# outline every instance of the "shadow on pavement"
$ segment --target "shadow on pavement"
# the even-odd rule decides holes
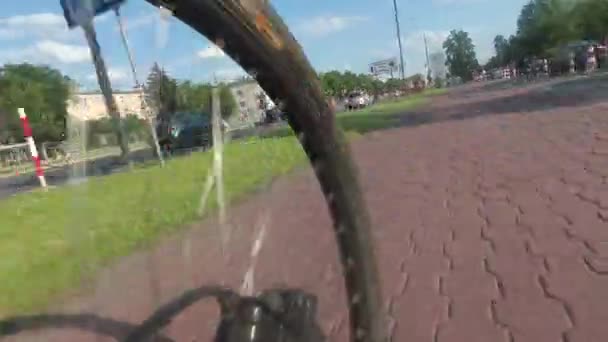
[[[508,96],[496,97],[485,100],[467,102],[450,106],[446,105],[419,111],[407,112],[402,115],[399,126],[413,126],[451,120],[460,120],[492,115],[519,113],[523,114],[527,113],[569,109],[574,110],[579,107],[588,106],[608,101],[608,76],[602,75],[594,77],[584,77],[569,79],[554,83],[550,83]],[[507,82],[500,82],[488,87],[508,87],[512,88],[523,87],[513,84],[507,85]],[[448,93],[447,98],[460,96],[469,89]],[[482,91],[483,87],[476,87],[475,92]]]

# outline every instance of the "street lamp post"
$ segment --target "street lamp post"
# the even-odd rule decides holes
[[[398,11],[397,2],[396,0],[393,0],[395,18],[396,28],[397,37],[398,41],[400,58],[400,66],[401,78],[405,80],[405,68],[403,56],[402,40],[401,39],[400,27]]]

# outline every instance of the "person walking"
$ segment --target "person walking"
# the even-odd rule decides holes
[[[597,61],[595,53],[595,47],[592,45],[590,45],[587,50],[587,54],[586,67],[585,69],[587,74],[589,74],[595,71],[597,65]]]

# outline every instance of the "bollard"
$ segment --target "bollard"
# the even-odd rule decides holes
[[[32,130],[29,121],[25,112],[24,108],[19,108],[18,111],[20,120],[22,124],[24,133],[24,137],[29,147],[32,159],[35,165],[36,174],[40,182],[41,188],[47,189],[47,185],[43,170],[41,165],[41,161],[39,157],[37,149],[32,134]]]

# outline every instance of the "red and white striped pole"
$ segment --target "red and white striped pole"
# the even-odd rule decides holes
[[[32,158],[35,165],[35,170],[41,186],[46,189],[47,185],[43,170],[41,165],[41,161],[39,157],[37,149],[32,134],[32,130],[29,121],[25,112],[24,108],[19,108],[18,111],[21,123],[23,127],[24,137],[29,147]]]

